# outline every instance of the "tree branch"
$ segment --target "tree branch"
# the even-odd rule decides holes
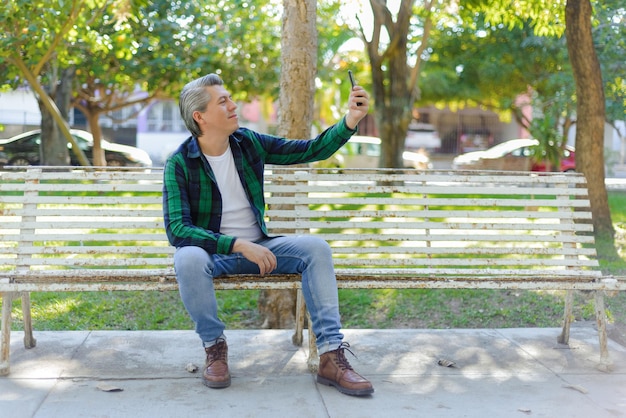
[[[42,58],[35,66],[32,71],[33,74],[40,74],[44,65],[48,62],[56,51],[56,49],[65,36],[71,29],[77,19],[79,14],[83,7],[84,2],[77,0],[72,0],[72,7],[67,19],[64,23],[59,31],[54,38],[51,44],[44,54]]]

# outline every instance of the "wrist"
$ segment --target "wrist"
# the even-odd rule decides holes
[[[357,129],[357,127],[359,120],[354,119],[356,118],[351,118],[349,114],[344,117],[344,124],[346,128],[354,133]]]

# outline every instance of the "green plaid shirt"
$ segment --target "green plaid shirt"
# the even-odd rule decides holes
[[[193,246],[201,247],[211,254],[230,254],[236,237],[220,234],[222,207],[221,196],[212,169],[200,149],[197,138],[189,137],[166,162],[164,171],[163,206],[165,228],[170,244],[176,247]],[[230,145],[238,173],[249,202],[263,233],[267,236],[268,232],[264,221],[265,203],[263,189],[263,176],[265,164],[285,165],[306,163],[326,159],[333,155],[356,131],[348,128],[344,119],[311,140],[292,140],[258,133],[242,127],[230,135]]]

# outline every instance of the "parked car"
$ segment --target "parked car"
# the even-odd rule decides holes
[[[0,166],[15,166],[40,165],[40,154],[41,130],[33,130],[4,140],[0,140]],[[105,152],[105,157],[108,166],[136,166],[145,167],[152,166],[152,160],[146,152],[138,148],[130,146],[112,143],[102,139],[101,145]],[[81,130],[72,129],[70,132],[78,145],[84,152],[88,160],[92,162],[93,137],[91,133]],[[71,165],[81,165],[71,150],[72,146],[69,142],[67,145],[70,150],[70,161]]]
[[[345,144],[331,157],[324,161],[316,163],[316,166],[334,168],[376,168],[379,164],[379,159],[381,152],[381,139],[377,137],[355,135]],[[428,155],[424,152],[403,151],[403,157],[404,167],[408,168],[423,169],[433,168]]]
[[[452,169],[476,169],[499,170],[528,171],[546,171],[547,165],[544,159],[538,160],[536,156],[538,151],[539,141],[535,139],[515,139],[503,142],[483,151],[475,151],[462,154],[454,158],[452,164]],[[560,171],[575,171],[575,151],[573,147],[566,146],[561,161]]]
[[[571,146],[566,145],[563,151],[560,162],[560,172],[571,172],[575,171],[576,166],[575,161],[575,148]],[[537,161],[532,164],[531,171],[542,172],[547,171],[547,165],[545,161]]]
[[[442,145],[442,141],[433,125],[424,123],[410,123],[405,142],[405,149],[409,151],[417,151],[423,149],[429,151],[439,150]]]

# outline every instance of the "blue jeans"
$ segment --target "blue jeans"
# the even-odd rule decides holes
[[[300,273],[302,277],[302,291],[311,319],[319,354],[336,349],[343,341],[338,304],[338,295],[331,250],[327,242],[317,237],[316,236],[285,236],[263,239],[255,242],[273,251],[277,259],[277,268],[272,274]],[[218,317],[218,307],[212,278],[227,274],[259,273],[259,267],[248,260],[239,253],[210,255],[200,247],[187,246],[177,249],[174,258],[175,270],[182,301],[195,324],[197,333],[205,345],[209,345],[224,334],[225,325]]]

